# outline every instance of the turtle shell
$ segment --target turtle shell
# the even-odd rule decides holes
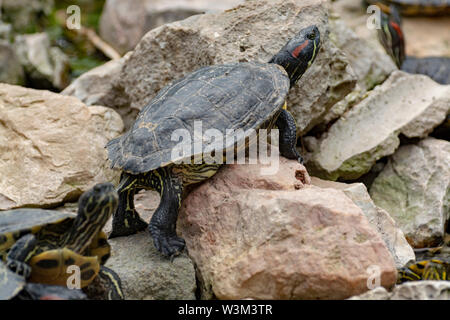
[[[3,254],[22,236],[29,233],[37,233],[42,227],[50,225],[55,225],[54,229],[62,235],[71,225],[76,216],[77,215],[71,213],[48,210],[31,208],[25,208],[21,209],[17,209],[4,211],[0,211],[0,255]]]
[[[25,284],[25,279],[22,277],[11,271],[0,261],[0,300],[6,300],[10,299],[14,297],[24,288]]]
[[[383,5],[385,6],[394,5],[398,7],[402,15],[406,16],[427,15],[431,16],[438,15],[446,15],[450,14],[450,1],[448,0],[388,0],[382,0],[380,3],[380,0],[365,0],[370,4],[374,4],[380,6],[383,10]]]
[[[0,221],[2,222],[0,226],[0,260],[5,260],[8,251],[19,238],[30,233],[38,235],[38,245],[42,251],[33,257],[28,263],[32,269],[32,273],[30,277],[30,281],[56,285],[64,285],[70,276],[66,271],[66,267],[70,265],[76,265],[81,266],[81,286],[83,287],[89,284],[95,278],[99,271],[100,265],[105,263],[109,256],[110,251],[110,247],[106,240],[106,235],[101,231],[93,240],[87,252],[80,254],[66,248],[62,247],[61,241],[65,233],[72,225],[77,215],[71,213],[40,209],[36,209],[24,208],[0,212]],[[52,265],[45,265],[42,263],[51,261]]]
[[[249,129],[260,129],[270,126],[274,117],[278,115],[284,103],[290,87],[290,82],[287,74],[282,67],[275,64],[249,62],[204,67],[163,88],[153,100],[141,110],[132,128],[125,134],[108,142],[107,147],[112,166],[133,174],[143,173],[180,161],[185,161],[202,154],[206,150],[221,151],[235,145],[233,140],[224,138],[220,143],[205,141],[201,134],[210,129],[218,130],[225,138],[228,130],[242,129],[246,134],[240,140],[247,138]],[[184,153],[178,157],[172,157],[172,151],[180,142],[180,132],[177,128],[190,134],[190,154]],[[192,150],[200,141],[203,148]],[[200,120],[202,127],[198,130]]]

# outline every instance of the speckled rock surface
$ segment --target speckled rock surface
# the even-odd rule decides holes
[[[132,236],[115,238],[109,240],[112,247],[112,251],[111,258],[107,261],[107,266],[114,270],[121,278],[124,292],[126,299],[131,300],[191,300],[195,299],[196,283],[194,265],[186,253],[177,256],[172,262],[168,259],[163,257],[155,248],[148,232],[143,232]]]
[[[375,203],[389,212],[403,231],[409,242],[415,247],[431,247],[439,245],[444,236],[445,223],[450,217],[450,142],[432,138],[427,138],[416,144],[405,145],[399,148],[390,158],[383,170],[374,181],[370,189],[370,193]]]
[[[8,209],[23,206],[54,206],[63,202],[77,199],[79,195],[97,183],[116,180],[120,173],[109,169],[106,151],[104,147],[107,142],[121,133],[123,129],[123,122],[114,110],[99,106],[88,107],[77,99],[46,91],[29,89],[0,83],[0,209]]]

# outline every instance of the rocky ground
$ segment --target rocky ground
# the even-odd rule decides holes
[[[248,0],[206,1],[106,0],[98,24],[98,35],[120,56],[74,78],[72,59],[53,39],[47,29],[25,33],[23,23],[4,14],[0,26],[0,210],[24,207],[38,207],[74,211],[79,195],[100,181],[118,182],[120,172],[109,169],[105,144],[131,126],[139,110],[169,83],[205,65],[251,61],[265,62],[299,29],[315,23],[321,32],[322,46],[316,60],[288,96],[287,104],[297,123],[300,151],[304,156],[306,165],[282,158],[277,176],[260,176],[261,165],[226,165],[213,177],[192,190],[183,203],[177,227],[187,244],[186,251],[172,262],[159,256],[147,232],[110,240],[113,250],[107,265],[120,275],[127,299],[449,299],[450,284],[445,281],[423,281],[396,285],[397,269],[416,259],[413,249],[437,246],[443,242],[450,215],[450,144],[449,140],[450,86],[438,84],[426,76],[407,74],[399,70],[378,42],[375,30],[367,29],[365,11],[357,0]],[[450,24],[448,18],[405,18],[406,52],[417,56],[450,55],[448,33],[437,31]],[[147,222],[159,203],[159,195],[152,191],[142,191],[135,196],[136,208]],[[52,10],[53,1],[40,1],[25,10],[29,21]],[[3,10],[11,15],[21,8],[19,1],[3,1]],[[104,231],[111,232],[110,221]]]

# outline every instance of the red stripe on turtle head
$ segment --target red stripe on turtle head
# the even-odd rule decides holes
[[[403,35],[402,31],[400,27],[397,23],[391,21],[390,24],[394,29],[397,33],[401,40],[403,40]]]
[[[298,58],[299,55],[302,50],[308,45],[309,41],[310,40],[307,40],[305,41],[300,45],[295,48],[292,52],[293,53],[291,53],[294,58]]]

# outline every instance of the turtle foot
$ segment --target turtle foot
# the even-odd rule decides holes
[[[24,277],[25,279],[29,277],[31,274],[32,269],[31,268],[29,265],[24,262],[19,261],[15,260],[8,260],[6,264],[9,269],[20,276]]]
[[[175,234],[169,234],[165,232],[154,226],[150,225],[149,230],[152,236],[156,249],[161,252],[164,256],[169,257],[171,260],[182,252],[185,246],[185,240]]]

